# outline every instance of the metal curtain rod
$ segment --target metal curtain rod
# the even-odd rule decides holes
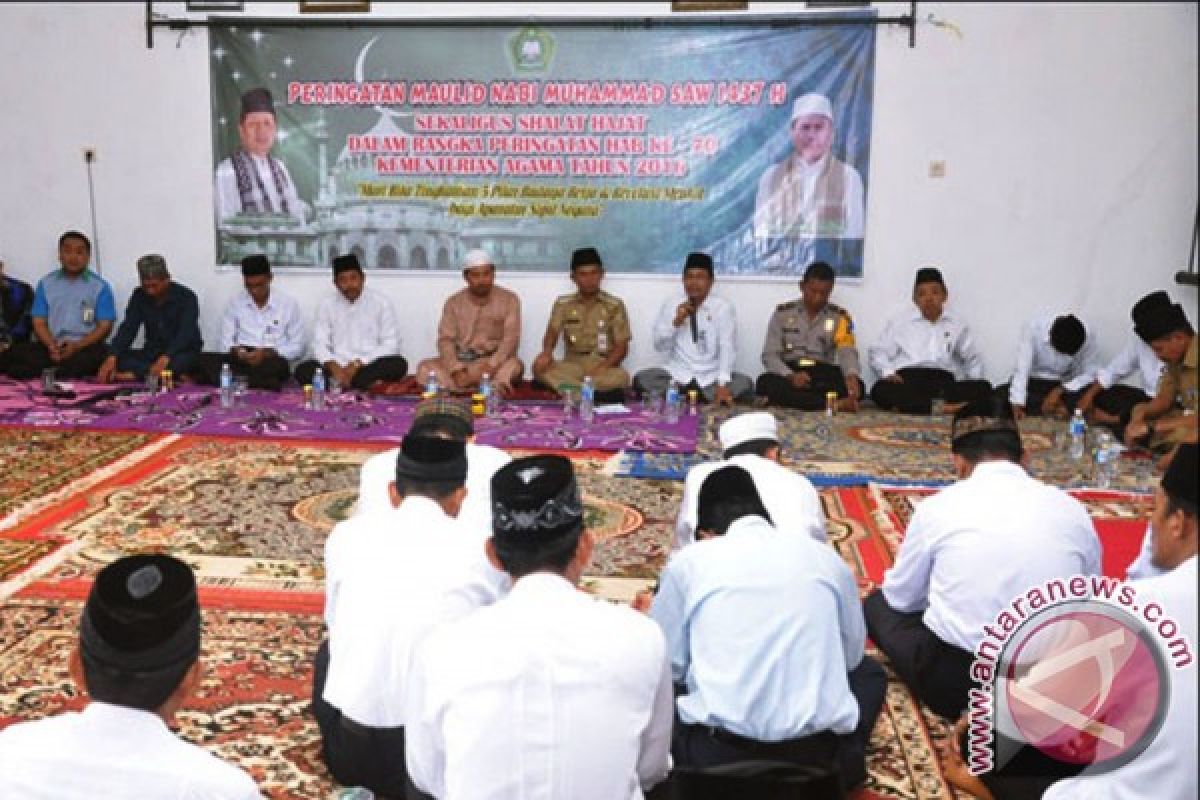
[[[776,27],[839,25],[895,25],[909,28],[909,48],[915,47],[916,29],[916,1],[911,0],[908,15],[849,19],[821,14],[778,16],[659,17],[649,17],[637,19],[595,18],[548,18],[408,19],[389,18],[368,20],[371,26],[484,26],[488,25],[509,26],[531,24],[565,26],[623,22],[631,27],[680,26],[716,26],[754,22]],[[176,31],[240,24],[251,24],[263,27],[352,28],[364,20],[355,18],[316,18],[302,17],[296,18],[210,17],[205,19],[171,18],[154,13],[152,0],[145,3],[146,48],[154,48],[154,31],[159,28]],[[854,11],[855,6],[847,6],[845,10]]]

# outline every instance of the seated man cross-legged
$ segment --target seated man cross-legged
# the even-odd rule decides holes
[[[677,696],[672,754],[678,766],[710,766],[750,760],[766,760],[828,768],[838,773],[846,790],[864,783],[866,776],[865,749],[883,702],[886,680],[884,669],[864,653],[866,632],[856,582],[837,551],[808,537],[785,534],[775,527],[748,472],[732,464],[709,474],[699,492],[698,540],[672,555],[662,574],[650,612],[665,634]]]
[[[137,266],[140,286],[131,293],[124,317],[112,341],[109,355],[100,366],[96,379],[103,382],[141,380],[149,374],[157,377],[166,369],[178,377],[189,375],[203,347],[199,324],[199,306],[195,293],[171,279],[165,259],[161,255],[149,254],[138,259]],[[133,349],[133,343],[141,327],[146,328],[143,348]]]
[[[772,404],[809,410],[826,409],[830,391],[838,397],[838,408],[849,411],[856,410],[864,394],[852,321],[848,312],[828,300],[834,286],[835,274],[829,264],[817,261],[809,265],[800,284],[802,298],[778,305],[769,322],[762,353],[762,362],[767,371],[758,378],[755,390]]]
[[[403,379],[407,370],[407,362],[399,353],[398,328],[391,303],[385,296],[365,287],[365,276],[356,255],[349,254],[333,259],[333,280],[337,293],[325,300],[318,309],[312,347],[314,359],[301,363],[295,370],[296,380],[303,385],[311,384],[317,365],[322,366],[328,377],[346,387],[365,391],[378,381],[393,381]]]
[[[7,355],[7,371],[12,378],[23,380],[37,377],[46,369],[55,369],[60,378],[85,378],[94,376],[107,354],[105,342],[117,317],[112,290],[108,282],[88,267],[91,256],[91,241],[81,232],[69,231],[60,236],[58,248],[60,267],[43,277],[37,284],[31,309],[33,337],[29,341],[14,345]]]
[[[923,500],[913,513],[893,565],[884,575],[882,587],[863,600],[868,633],[905,684],[934,712],[955,721],[966,707],[971,684],[970,667],[976,649],[1000,612],[1025,591],[1053,579],[1099,574],[1101,547],[1093,523],[1083,505],[1064,491],[1032,478],[1023,467],[1025,453],[1011,408],[1003,398],[990,397],[967,405],[955,414],[951,434],[956,483]]]
[[[877,343],[868,349],[869,362],[879,377],[870,392],[871,399],[882,409],[917,414],[931,414],[935,398],[945,400],[947,413],[952,413],[965,402],[986,397],[993,389],[983,378],[983,364],[966,322],[957,314],[945,308],[948,294],[941,272],[937,268],[925,267],[917,271],[913,293],[913,308],[888,321]]]
[[[736,313],[732,303],[711,293],[715,277],[712,258],[707,253],[693,252],[688,255],[682,273],[683,297],[667,298],[661,306],[653,328],[653,342],[656,351],[667,358],[666,366],[643,369],[635,375],[634,384],[639,393],[655,392],[661,395],[672,382],[684,390],[696,390],[707,402],[729,406],[736,400],[749,400],[754,389],[748,376],[732,371],[736,358]]]
[[[522,376],[524,366],[517,356],[520,341],[521,321],[520,299],[513,291],[495,285],[495,265],[492,256],[485,250],[477,249],[467,252],[462,273],[467,287],[453,294],[445,301],[437,332],[437,357],[424,360],[417,366],[416,379],[423,383],[432,372],[440,387],[455,392],[469,392],[478,388],[484,374],[488,375],[499,395],[508,396]]]
[[[234,374],[246,377],[250,388],[280,390],[291,374],[291,363],[300,358],[306,349],[304,320],[296,300],[272,288],[273,277],[267,257],[253,254],[243,259],[241,265],[244,290],[236,295],[226,308],[221,327],[220,352],[201,354],[197,361],[197,381],[211,385],[218,385],[222,364],[229,364]]]
[[[593,248],[582,248],[573,253],[571,263],[571,278],[578,288],[575,294],[561,296],[555,301],[543,340],[543,349],[533,363],[534,376],[549,388],[557,390],[561,387],[580,387],[586,377],[591,377],[597,393],[611,399],[621,400],[630,380],[629,375],[620,365],[628,351],[631,336],[629,322],[623,301],[600,288],[604,275],[604,269],[598,252]],[[561,333],[564,343],[564,358],[556,361],[552,355]]]

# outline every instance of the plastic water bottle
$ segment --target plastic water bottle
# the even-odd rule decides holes
[[[607,355],[609,351],[609,338],[606,324],[604,319],[599,319],[597,323],[596,350],[597,354],[603,356]]]
[[[1111,443],[1103,442],[1098,445],[1095,454],[1095,485],[1099,488],[1106,489],[1111,487],[1116,477],[1119,452]]]
[[[221,368],[219,378],[219,403],[221,408],[232,408],[234,404],[234,397],[233,374],[232,369],[229,363],[224,363]]]
[[[682,398],[680,390],[676,383],[672,382],[667,389],[665,397],[665,415],[667,424],[673,424],[678,422],[682,411]]]
[[[498,410],[498,405],[499,397],[492,383],[489,373],[484,373],[480,382],[480,392],[484,398],[484,407],[485,415],[489,417],[495,416]]]
[[[595,414],[595,389],[592,377],[588,376],[584,378],[580,393],[580,417],[584,423],[589,423],[593,421]]]
[[[322,368],[318,365],[312,377],[313,401],[312,400],[313,409],[319,411],[325,409],[326,401],[326,382],[325,375]]]
[[[1087,425],[1082,410],[1076,409],[1068,425],[1069,451],[1069,457],[1074,461],[1078,461],[1083,458],[1086,448],[1086,439]]]
[[[424,397],[436,397],[439,393],[440,389],[436,373],[435,371],[431,370],[428,373],[424,393]]]

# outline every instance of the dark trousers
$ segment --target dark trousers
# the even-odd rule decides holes
[[[949,403],[968,402],[985,398],[993,389],[987,380],[969,381],[957,381],[951,373],[945,370],[930,368],[911,367],[897,370],[903,382],[892,382],[881,379],[875,383],[870,392],[871,399],[882,409],[914,414],[931,414],[933,399],[939,397]]]
[[[230,364],[235,375],[243,375],[247,377],[250,388],[278,391],[290,376],[291,370],[287,360],[278,355],[270,356],[255,367],[234,359],[228,353],[201,353],[196,360],[191,372],[198,383],[214,386],[218,385],[221,367],[226,363]]]
[[[96,343],[80,350],[64,361],[57,363],[53,362],[46,347],[39,341],[30,341],[13,346],[8,356],[7,363],[8,374],[14,379],[27,380],[40,376],[45,369],[54,367],[58,378],[89,378],[95,376],[101,364],[107,356],[107,349],[105,343]]]
[[[896,611],[888,605],[881,590],[877,589],[864,600],[864,614],[869,637],[888,658],[894,670],[920,701],[936,713],[955,722],[968,705],[968,693],[971,687],[970,668],[974,656],[970,653],[944,642],[924,625],[921,612],[905,613]]]
[[[143,350],[130,350],[118,356],[116,369],[120,372],[133,372],[139,380],[144,378],[150,367],[158,358],[160,353],[142,349]],[[170,357],[166,368],[172,372],[176,379],[186,374],[190,375],[200,352],[186,352]]]
[[[367,788],[379,795],[395,798],[422,796],[409,794],[413,789],[408,779],[405,762],[404,727],[388,728],[374,728],[360,725],[347,718],[336,708],[324,700],[323,695],[330,661],[329,644],[326,640],[320,645],[314,660],[312,707],[322,738],[322,755],[333,777],[344,786],[359,786]]]
[[[686,724],[680,718],[676,707],[672,746],[672,754],[677,766],[708,767],[752,760],[787,762],[798,765],[832,768],[838,772],[843,788],[848,790],[866,781],[865,750],[884,702],[887,679],[886,672],[880,664],[865,655],[862,662],[848,674],[849,687],[859,706],[859,722],[854,732],[845,735],[823,732],[796,739],[778,742],[767,742],[750,739],[707,726]]]
[[[795,368],[795,372],[804,372],[810,376],[810,384],[804,388],[797,388],[792,384],[790,376],[783,376],[772,373],[764,373],[756,380],[756,395],[765,396],[771,404],[805,410],[824,410],[826,406],[826,394],[833,390],[841,399],[848,396],[847,382],[841,369],[837,365],[820,363],[814,365]]]
[[[1027,381],[1026,390],[1026,401],[1024,406],[1026,414],[1032,416],[1042,416],[1042,406],[1049,393],[1063,386],[1060,381],[1031,378]],[[1073,411],[1082,391],[1070,392],[1063,390],[1062,399],[1068,411]],[[1006,383],[996,388],[996,395],[1001,398],[1008,399],[1012,383]]]
[[[1093,402],[1094,407],[1107,413],[1119,417],[1119,421],[1108,426],[1121,442],[1124,438],[1125,428],[1129,423],[1133,408],[1139,404],[1149,402],[1152,398],[1146,393],[1140,389],[1122,384],[1116,384],[1097,393]]]
[[[397,381],[403,379],[407,373],[407,362],[402,356],[387,356],[375,360],[363,366],[356,372],[349,388],[365,391],[378,381]],[[317,360],[307,360],[297,366],[294,373],[297,380],[301,385],[311,384],[313,376],[318,365]]]

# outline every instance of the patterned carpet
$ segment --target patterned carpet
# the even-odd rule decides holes
[[[192,437],[163,439],[78,433],[43,439],[44,431],[23,434],[37,433],[44,475],[54,475],[48,464],[72,463],[70,454],[108,448],[97,473],[88,474],[80,458],[75,477],[46,482],[55,501],[41,503],[31,489],[24,493],[29,510],[0,537],[0,566],[19,576],[0,585],[0,719],[0,726],[79,705],[66,674],[66,655],[75,635],[80,604],[97,569],[119,554],[143,550],[166,550],[186,559],[197,569],[205,615],[205,658],[210,670],[201,697],[182,717],[181,734],[250,770],[269,798],[326,798],[335,790],[320,760],[315,724],[307,714],[311,657],[322,635],[322,547],[329,529],[353,510],[359,463],[383,445],[292,444]],[[584,586],[609,598],[625,599],[652,581],[665,561],[681,487],[677,481],[618,478],[607,455],[595,453],[574,457],[587,506],[587,522],[600,542]],[[947,734],[944,723],[920,710],[905,689],[893,681],[869,752],[870,776],[865,798],[955,798],[941,776],[936,750]],[[821,490],[832,542],[867,591],[890,564],[912,508],[929,490],[865,485]],[[909,419],[873,420],[858,414],[833,441],[827,454],[847,461],[818,463],[825,475],[861,467],[864,453],[875,452],[873,468],[900,471],[900,461],[946,455],[934,433]],[[1084,495],[1100,528],[1140,542],[1147,507],[1145,496],[1109,493]],[[807,450],[814,414],[805,419],[785,418],[783,425],[790,457],[818,455]],[[702,440],[712,453],[717,419],[704,422]],[[16,453],[19,436],[0,439]],[[930,465],[923,475],[942,474]]]
[[[874,482],[894,484],[940,485],[953,481],[949,442],[949,417],[908,416],[876,411],[867,411],[833,416],[775,410],[784,458],[820,486],[851,486]],[[695,454],[648,453],[625,453],[613,464],[614,475],[682,480],[691,465],[720,456],[718,426],[731,415],[744,411],[710,410],[700,431]],[[1040,418],[1028,418],[1021,422],[1022,439],[1030,458],[1029,469],[1037,478],[1063,487],[1083,487],[1091,484],[1091,462],[1073,463],[1062,449],[1056,447],[1056,435],[1066,423]],[[1123,459],[1114,489],[1138,490],[1137,477],[1128,459]]]
[[[3,470],[3,480],[0,484],[0,529],[14,525],[19,517],[46,505],[60,496],[63,488],[73,493],[84,491],[92,482],[108,473],[103,471],[158,437],[147,434],[107,433],[79,433],[53,428],[0,428],[0,464]]]

